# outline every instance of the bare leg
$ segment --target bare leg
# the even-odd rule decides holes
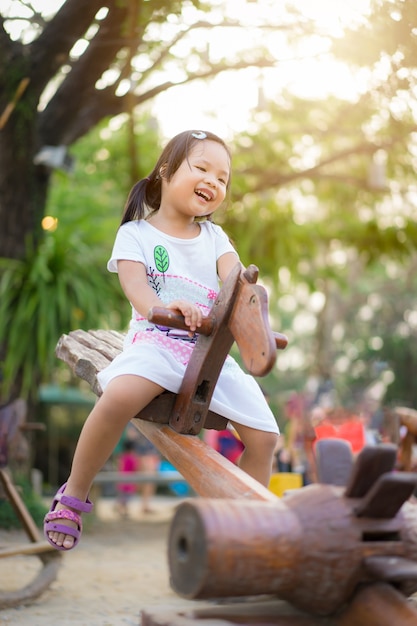
[[[116,378],[111,381],[91,412],[86,421],[80,435],[73,459],[71,472],[65,490],[66,494],[84,501],[87,499],[90,488],[95,476],[108,459],[120,438],[128,422],[138,413],[155,397],[160,394],[163,390],[160,386],[146,379],[133,375],[124,375]],[[50,532],[49,537],[53,542],[68,549],[73,545],[74,539],[69,535]],[[58,505],[57,510],[62,507]]]
[[[152,511],[150,504],[151,498],[155,495],[156,489],[156,483],[144,483],[141,490],[142,506],[142,510],[144,513]],[[157,455],[153,454],[148,454],[141,457],[141,471],[146,472],[155,472],[157,469],[159,463],[159,459]]]
[[[245,448],[238,462],[239,467],[254,478],[267,487],[271,476],[274,452],[278,437],[276,433],[257,430],[234,422],[233,426],[236,430],[245,446]]]

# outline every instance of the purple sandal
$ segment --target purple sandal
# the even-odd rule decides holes
[[[90,513],[94,505],[88,500],[83,502],[74,497],[63,495],[66,485],[66,483],[60,487],[55,497],[50,510],[46,515],[44,519],[44,534],[49,543],[55,548],[59,550],[69,550],[75,547],[79,540],[82,530],[82,521],[80,515],[74,511],[85,513]],[[59,546],[50,539],[49,532],[57,532],[74,537],[74,542],[71,548],[66,548],[63,546]],[[58,523],[60,519],[66,519],[76,524],[77,528]],[[55,510],[58,503],[76,510],[65,509]]]

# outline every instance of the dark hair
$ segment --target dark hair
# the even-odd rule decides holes
[[[197,143],[206,140],[215,141],[224,147],[230,159],[231,155],[229,148],[221,138],[208,131],[197,131],[189,130],[181,133],[172,138],[165,147],[152,171],[149,176],[137,182],[130,191],[122,217],[121,224],[134,220],[143,219],[148,211],[156,211],[160,208],[162,183],[161,172],[163,170],[163,177],[169,181],[178,169],[184,160],[188,159],[190,151]],[[229,176],[226,189],[230,188],[230,178]]]

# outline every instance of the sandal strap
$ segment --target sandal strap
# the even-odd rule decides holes
[[[74,548],[77,544],[79,540],[80,536],[80,531],[75,528],[69,527],[63,524],[59,524],[54,522],[46,522],[45,525],[45,534],[46,538],[53,547],[58,550],[68,550],[73,548],[66,548],[62,546],[57,546],[49,537],[49,532],[56,532],[61,534],[68,535],[74,538],[74,543],[72,547]]]
[[[50,531],[71,536],[74,538],[74,543],[72,547],[76,546],[79,540],[82,530],[82,522],[80,516],[72,511],[66,510],[60,510],[58,511],[51,511],[45,516],[44,523],[44,533],[46,538],[50,544],[59,550],[67,550],[65,547],[56,545],[49,536]],[[61,519],[67,519],[77,524],[77,528],[62,524],[56,522]]]
[[[46,514],[44,521],[45,523],[49,523],[54,521],[58,519],[64,519],[72,522],[76,524],[78,528],[78,532],[82,532],[82,520],[80,516],[76,512],[66,509],[62,509],[55,511],[51,511]],[[72,527],[65,526],[61,526],[69,530]],[[66,534],[72,534],[67,532],[66,532]],[[71,530],[77,530],[76,528]]]
[[[75,497],[66,495],[59,492],[55,495],[55,500],[61,503],[62,505],[67,506],[79,512],[90,513],[93,507],[93,503],[88,499],[84,502]]]

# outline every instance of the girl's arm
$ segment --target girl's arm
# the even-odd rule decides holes
[[[240,264],[243,270],[243,266],[240,262],[238,257],[236,253],[232,252],[227,252],[220,257],[217,262],[217,271],[220,279],[223,284],[225,282],[229,274],[238,262]]]
[[[164,304],[147,282],[147,278],[145,266],[140,262],[124,260],[118,260],[118,274],[120,283],[124,293],[135,309],[139,313],[146,318],[149,310],[154,306],[164,307]]]
[[[165,307],[180,311],[184,317],[186,325],[194,332],[201,325],[202,315],[200,309],[188,301],[182,300],[175,300],[167,305],[160,299],[152,288],[148,285],[145,265],[139,262],[126,260],[118,260],[118,269],[119,281],[126,296],[137,312],[146,318],[151,307]]]

